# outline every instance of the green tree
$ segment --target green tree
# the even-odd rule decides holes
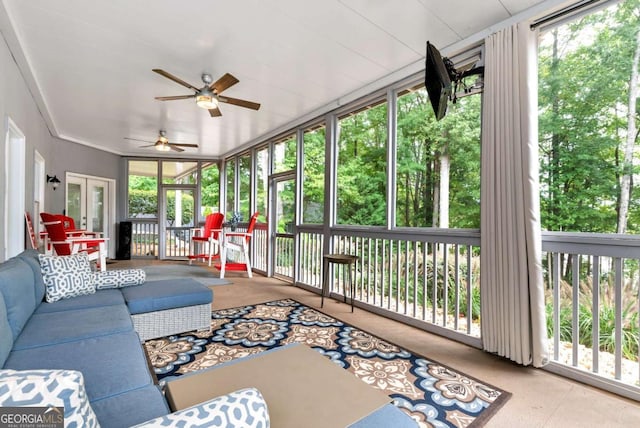
[[[305,132],[303,142],[304,146],[303,171],[303,223],[322,223],[324,218],[324,185],[325,175],[324,171],[325,167],[325,127],[316,129]]]
[[[386,102],[363,110],[341,119],[339,125],[337,187],[338,187],[337,216],[339,224],[362,225],[384,225],[386,221],[386,185],[387,107]]]
[[[219,198],[220,194],[219,175],[219,168],[217,164],[212,164],[202,168],[201,173],[202,173],[201,184],[201,203],[203,210],[203,215],[205,216],[215,211],[219,210],[220,202]]]
[[[425,89],[421,88],[398,97],[398,111],[397,194],[396,213],[398,226],[431,227],[479,228],[480,219],[480,105],[481,97],[476,95],[463,98],[450,105],[448,113],[442,121],[436,121]],[[447,173],[446,177],[441,177],[442,172]]]
[[[625,165],[623,145],[626,141],[628,93],[638,26],[638,0],[621,3],[620,7],[587,16],[572,24],[560,27],[544,37],[540,44],[539,73],[541,204],[543,228],[548,230],[611,233],[617,230],[620,201],[620,181],[631,165]],[[638,200],[633,194],[631,185],[629,209],[631,219],[638,210]],[[631,224],[628,231],[637,231],[637,226]]]

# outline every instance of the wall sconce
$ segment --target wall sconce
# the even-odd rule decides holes
[[[55,191],[58,187],[61,181],[55,175],[53,176],[47,175],[46,182],[51,184],[53,190]]]

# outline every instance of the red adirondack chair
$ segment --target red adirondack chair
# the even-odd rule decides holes
[[[81,236],[69,236],[65,230],[63,224],[58,215],[47,213],[41,213],[40,215],[47,232],[49,242],[53,247],[55,254],[59,256],[65,256],[75,254],[81,252],[86,252],[90,260],[96,260],[101,271],[106,271],[106,238],[100,238]]]
[[[208,265],[211,266],[212,259],[219,257],[221,244],[221,238],[223,233],[222,224],[224,219],[224,215],[220,213],[208,214],[205,220],[205,224],[203,228],[198,228],[190,229],[194,232],[191,241],[189,259],[189,265],[195,259],[200,259],[204,261],[208,259]]]

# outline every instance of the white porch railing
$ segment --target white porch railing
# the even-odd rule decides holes
[[[479,234],[473,231],[457,231],[453,233],[443,233],[436,231],[398,231],[390,232],[385,230],[336,228],[333,232],[333,253],[347,253],[359,256],[355,269],[356,292],[354,297],[358,305],[392,318],[401,320],[424,329],[436,332],[480,347],[479,313]],[[298,284],[318,291],[322,285],[322,273],[323,237],[321,229],[312,227],[300,227],[298,236],[300,249],[298,260],[299,265]],[[337,266],[330,275],[329,292],[336,297],[344,296],[343,266]]]
[[[547,322],[552,363],[547,366],[550,370],[640,401],[640,299],[639,295],[640,273],[640,237],[627,235],[545,232],[543,236],[543,264],[545,275]]]
[[[158,257],[158,244],[159,240],[158,229],[158,224],[157,220],[139,220],[133,219],[132,224],[131,257]]]

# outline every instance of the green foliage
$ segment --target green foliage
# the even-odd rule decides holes
[[[621,348],[623,357],[637,362],[640,342],[640,328],[637,304],[637,293],[630,284],[626,284],[623,288],[621,315],[622,326],[621,337]],[[600,294],[601,302],[598,315],[599,337],[597,346],[600,351],[611,353],[615,353],[615,300],[611,291],[613,278],[609,278],[601,288]],[[594,317],[592,309],[592,297],[591,284],[583,283],[581,287],[580,300],[578,304],[578,329],[577,333],[578,343],[589,348],[593,348],[593,329]],[[559,318],[559,335],[560,341],[572,343],[573,338],[573,328],[572,324],[573,312],[571,296],[571,286],[562,281],[562,288]],[[546,306],[547,328],[547,337],[553,337],[553,305],[550,301]]]
[[[360,272],[360,276],[365,276],[364,282],[378,281],[378,291],[385,301],[390,297],[393,301],[397,296],[409,306],[415,304],[422,307],[426,302],[427,307],[433,307],[434,267],[432,253],[426,254],[426,266],[421,263],[415,267],[417,274],[414,280],[414,273],[410,270],[411,263],[407,264],[406,260],[413,260],[415,256],[414,252],[418,251],[416,260],[423,260],[422,250],[417,250],[406,243],[391,243],[390,251],[400,258],[400,269],[391,273],[388,284],[381,281],[381,275],[364,269]],[[438,257],[435,264],[436,278],[435,292],[437,308],[443,308],[446,294],[447,314],[459,317],[467,317],[467,264],[463,260],[458,267],[458,309],[456,313],[456,282],[455,261],[450,257],[448,261],[446,283],[443,276],[444,268],[443,258]],[[471,284],[471,320],[476,321],[480,319],[480,289],[477,285]],[[472,276],[477,278],[479,274],[478,270],[479,260],[476,256],[472,263]],[[381,266],[383,262],[379,259],[378,261],[368,260],[368,264]],[[395,265],[396,259],[389,264]],[[447,288],[445,294],[445,283]]]
[[[235,188],[234,184],[235,178],[235,158],[227,161],[225,165],[226,171],[226,212],[233,212],[235,209],[234,203],[235,199]]]
[[[152,216],[157,216],[158,212],[157,197],[157,192],[156,187],[152,190],[139,189],[130,187],[128,192],[129,196],[129,217],[135,217],[143,215]]]
[[[339,125],[337,187],[337,219],[339,224],[362,225],[386,225],[386,183],[387,109],[386,102],[341,119]]]
[[[296,146],[297,142],[294,134],[284,140],[275,144],[274,149],[274,171],[275,173],[293,170],[296,168]]]
[[[143,215],[152,216],[157,216],[157,208],[158,204],[157,195],[157,191],[153,190],[149,190],[129,189],[129,210],[131,217],[135,217]],[[192,224],[193,220],[193,212],[194,204],[193,197],[189,194],[182,193],[182,225]],[[175,191],[169,191],[167,201],[167,220],[172,223],[175,221]]]
[[[240,183],[239,190],[239,212],[247,219],[251,217],[250,209],[251,185],[250,177],[251,175],[251,158],[249,154],[239,157],[239,174],[238,174]]]
[[[305,132],[303,142],[304,146],[303,171],[303,223],[322,223],[324,219],[324,182],[325,176],[324,172],[325,166],[325,128],[323,127],[312,131]]]
[[[139,190],[153,190],[153,191],[157,190],[157,177],[152,177],[131,175],[129,177],[129,188]]]
[[[398,97],[397,168],[397,195],[396,212],[398,226],[426,227],[448,225],[455,228],[478,228],[480,223],[480,96],[472,96],[461,99],[456,103],[449,106],[449,111],[443,120],[436,121],[425,89],[420,89]],[[441,200],[437,197],[441,183],[441,168],[449,164],[449,176],[443,178],[449,182],[449,200]],[[438,221],[439,209],[442,204],[449,204],[449,218]]]
[[[181,192],[181,224],[184,226],[189,225],[193,226],[194,212],[193,213],[194,205],[193,196],[187,193]],[[175,191],[167,191],[167,220],[171,225],[175,225],[175,210],[176,212],[175,204],[176,200]]]
[[[257,151],[256,156],[257,161],[256,168],[256,189],[257,195],[256,206],[257,210],[260,214],[258,218],[258,222],[266,222],[268,202],[268,185],[269,163],[268,147],[266,147]]]
[[[219,210],[220,202],[220,191],[219,176],[220,172],[217,164],[213,164],[202,168],[201,189],[201,203],[203,210],[203,217],[213,212],[217,212]]]
[[[586,16],[575,22],[552,30],[541,39],[539,51],[539,115],[541,214],[543,229],[561,231],[612,233],[616,231],[620,193],[618,181],[624,170],[622,152],[626,138],[628,101],[632,59],[636,47],[635,36],[640,26],[639,0],[627,0],[616,7]],[[631,195],[628,228],[629,233],[637,233],[640,225],[640,199],[633,191]]]

